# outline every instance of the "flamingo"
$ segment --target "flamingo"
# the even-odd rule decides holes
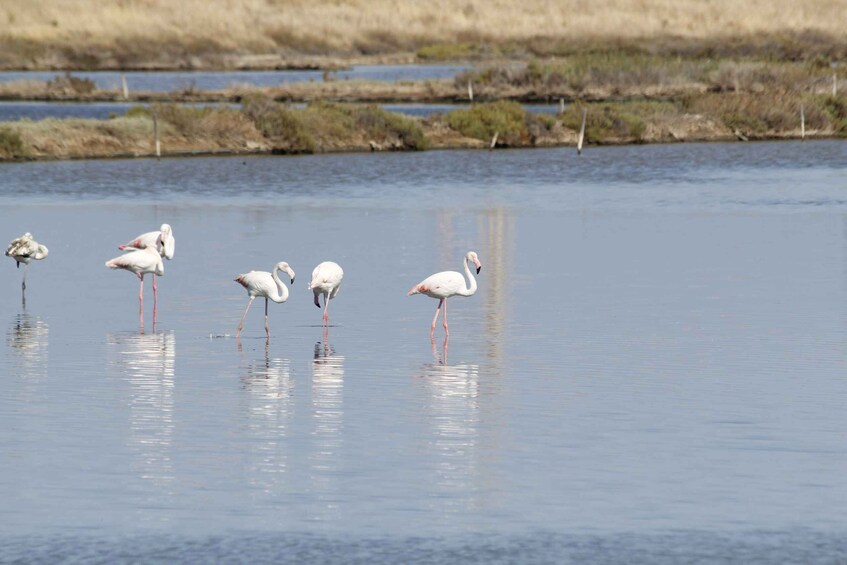
[[[13,258],[16,262],[16,267],[19,268],[20,264],[24,263],[25,267],[22,284],[22,291],[26,290],[26,279],[28,271],[28,266],[31,260],[40,260],[48,257],[48,251],[47,247],[35,241],[31,233],[28,232],[23,235],[13,240],[8,246],[5,255]]]
[[[424,294],[430,297],[440,299],[432,322],[430,335],[433,339],[436,324],[442,305],[444,306],[443,326],[445,335],[449,336],[447,320],[447,299],[453,296],[463,296],[468,297],[474,295],[477,290],[477,283],[468,266],[469,261],[475,265],[477,275],[480,271],[482,266],[475,251],[469,251],[464,258],[464,271],[469,280],[469,286],[465,287],[465,278],[457,271],[443,271],[430,276],[410,289],[407,295]]]
[[[330,261],[325,261],[316,266],[312,274],[312,278],[308,288],[312,290],[314,294],[314,304],[320,308],[320,295],[324,295],[324,302],[323,323],[328,326],[328,302],[338,294],[343,275],[343,270],[338,264]]]
[[[169,260],[173,258],[175,250],[175,240],[171,226],[166,223],[161,225],[160,230],[145,233],[138,236],[126,244],[118,246],[118,249],[122,251],[134,251],[150,247],[155,248],[161,256]],[[152,284],[154,296],[154,305],[157,301],[157,289],[156,274],[154,271]]]
[[[164,276],[164,267],[161,255],[155,247],[149,246],[138,249],[136,249],[105,262],[105,266],[114,269],[123,269],[132,272],[137,275],[140,281],[139,296],[139,315],[143,316],[143,278],[144,274],[151,273],[154,275]],[[156,304],[154,292],[154,323],[155,325]]]
[[[270,272],[256,271],[238,275],[234,280],[243,286],[248,291],[249,301],[236,331],[236,338],[240,336],[247,313],[255,297],[261,296],[265,298],[265,327],[267,338],[270,338],[268,319],[268,299],[278,303],[283,303],[289,298],[289,291],[277,275],[277,271],[285,271],[290,277],[291,285],[295,279],[295,271],[285,262],[278,262]]]

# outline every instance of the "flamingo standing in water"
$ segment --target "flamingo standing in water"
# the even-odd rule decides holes
[[[312,290],[314,294],[314,304],[320,308],[320,303],[319,296],[323,295],[324,301],[323,323],[328,326],[328,302],[338,294],[343,275],[343,270],[338,264],[330,261],[319,263],[312,272],[312,278],[308,288]]]
[[[289,298],[289,291],[277,275],[277,271],[285,271],[290,277],[291,285],[295,279],[295,271],[285,262],[278,262],[270,272],[256,271],[238,275],[234,280],[243,286],[248,291],[249,301],[237,329],[236,338],[240,336],[247,313],[255,297],[261,296],[265,298],[265,328],[267,337],[269,340],[268,305],[269,299],[277,303],[283,303]]]
[[[5,255],[13,258],[16,262],[16,267],[19,268],[20,264],[24,263],[25,267],[22,284],[22,291],[26,290],[26,279],[28,271],[28,266],[31,260],[41,260],[48,256],[48,251],[47,247],[35,241],[31,233],[28,232],[23,235],[13,240],[8,246],[5,252]]]
[[[141,318],[143,315],[143,278],[144,274],[151,273],[154,275],[164,276],[164,270],[162,257],[157,249],[151,246],[139,248],[107,261],[104,266],[114,269],[123,269],[134,273],[140,279],[139,298],[139,312]],[[154,324],[155,326],[156,311],[155,290],[154,293]]]
[[[477,275],[481,271],[481,265],[477,253],[469,250],[464,259],[464,271],[469,280],[469,287],[465,286],[466,282],[464,277],[457,271],[443,271],[430,276],[410,289],[407,295],[424,294],[430,297],[440,299],[431,326],[431,338],[433,338],[436,324],[442,305],[444,309],[443,326],[445,334],[449,336],[447,320],[447,299],[453,296],[472,296],[477,290],[477,283],[468,266],[469,261],[475,265]]]
[[[122,251],[135,251],[147,248],[155,248],[161,257],[171,260],[173,258],[175,250],[175,240],[171,226],[166,223],[161,225],[160,230],[145,233],[138,236],[126,244],[118,246],[118,249]],[[156,273],[153,272],[152,282],[154,298],[154,306],[157,302],[157,290]]]

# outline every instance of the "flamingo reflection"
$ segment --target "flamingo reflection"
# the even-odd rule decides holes
[[[175,358],[175,334],[171,331],[164,333],[153,333],[121,334],[108,336],[108,343],[115,360],[111,362],[121,369],[123,379],[129,384],[128,399],[130,428],[127,442],[135,457],[135,467],[139,478],[159,486],[169,485],[174,479],[172,452],[175,427],[174,416]]]
[[[423,365],[421,377],[417,379],[426,395],[426,402],[431,428],[426,443],[435,464],[435,487],[447,504],[465,506],[478,504],[476,493],[480,490],[478,462],[480,415],[479,393],[480,389],[480,375],[479,366],[475,364],[465,364],[451,365],[447,364],[448,339],[444,339],[440,352],[432,340],[434,363]]]
[[[267,504],[269,496],[282,495],[281,483],[288,470],[288,459],[286,443],[292,425],[294,412],[294,380],[292,376],[289,359],[270,357],[270,345],[266,340],[263,358],[248,362],[245,374],[241,379],[242,387],[247,393],[248,432],[253,460],[249,466],[249,482],[258,490],[256,494],[262,497],[262,502]]]
[[[15,316],[11,327],[7,334],[7,343],[20,365],[15,373],[27,378],[47,375],[47,358],[49,331],[49,327],[46,322],[23,311]]]
[[[328,333],[325,333],[325,341],[315,343],[312,367],[312,406],[314,450],[311,456],[311,477],[314,491],[318,499],[325,503],[319,506],[321,513],[334,513],[338,509],[332,501],[336,500],[339,487],[336,480],[342,443],[343,413],[344,357],[337,354],[328,341]],[[315,518],[323,519],[328,517],[323,515]]]

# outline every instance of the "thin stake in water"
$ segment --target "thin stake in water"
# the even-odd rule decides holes
[[[583,107],[582,112],[582,117],[580,130],[578,138],[577,148],[578,152],[578,155],[581,155],[584,138],[585,128],[586,125],[587,109]]]

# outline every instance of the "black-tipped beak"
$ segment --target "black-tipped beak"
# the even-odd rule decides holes
[[[481,266],[476,268],[476,273],[479,274],[481,270]]]
[[[295,279],[293,276],[290,280],[292,285],[294,284],[295,280]]]

